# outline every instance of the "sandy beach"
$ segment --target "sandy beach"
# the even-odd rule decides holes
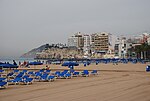
[[[74,77],[70,79],[57,79],[53,82],[33,82],[33,84],[29,85],[10,85],[5,89],[1,89],[0,92],[0,101],[43,101],[95,101],[150,101],[150,73],[144,71],[147,65],[148,64],[134,64],[128,63],[130,64],[121,64],[117,65],[107,64],[101,64],[97,65],[93,64],[89,66],[85,67],[82,65],[75,67],[75,70],[81,71],[85,69],[91,70],[95,69],[99,71],[99,75],[93,76],[92,74],[88,77]],[[58,65],[50,65],[50,69],[53,71],[60,69],[58,70],[68,69],[67,67],[63,67]],[[38,68],[43,68],[45,66],[38,66],[36,67],[31,67],[33,68],[40,69]]]

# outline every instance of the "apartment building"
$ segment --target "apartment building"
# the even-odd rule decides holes
[[[114,48],[115,52],[115,56],[117,56],[121,58],[125,58],[127,54],[127,44],[126,37],[120,37],[122,38],[118,38],[116,41],[115,47]]]
[[[108,51],[109,47],[109,33],[103,32],[99,33],[95,33],[91,35],[91,46],[93,51],[98,52],[105,52],[106,53]]]
[[[68,46],[71,47],[77,47],[78,49],[82,49],[84,45],[84,40],[83,35],[79,32],[77,33],[72,36],[68,38]]]

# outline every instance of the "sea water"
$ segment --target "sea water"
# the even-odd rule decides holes
[[[7,62],[5,63],[10,62],[8,63],[12,64],[14,59],[16,63],[19,64],[19,62],[23,63],[24,61],[29,62],[38,61],[33,58],[0,58],[0,62],[4,63]]]

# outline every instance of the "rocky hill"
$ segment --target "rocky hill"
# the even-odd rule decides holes
[[[30,51],[22,55],[21,58],[37,58],[42,59],[40,58],[45,59],[49,59],[54,58],[52,59],[56,58],[54,59],[70,58],[74,57],[75,58],[81,58],[83,54],[81,50],[80,51],[75,47],[68,47],[65,45],[58,43],[60,44],[50,44],[52,45],[46,44],[41,46],[37,48],[33,49]]]
[[[36,53],[42,52],[44,50],[50,45],[48,44],[44,44],[46,45],[43,45],[37,48],[35,48],[28,52],[22,55],[21,58],[35,58],[36,57]]]

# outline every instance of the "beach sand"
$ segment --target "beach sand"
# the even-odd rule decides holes
[[[0,92],[0,101],[150,101],[150,73],[144,71],[147,65],[148,64],[132,64],[128,63],[130,64],[121,64],[117,65],[107,64],[101,64],[97,65],[93,64],[84,68],[82,64],[78,67],[75,67],[76,70],[81,70],[86,69],[91,70],[95,69],[99,70],[99,75],[95,76],[91,75],[88,77],[74,77],[70,79],[57,79],[53,82],[33,82],[33,84],[29,85],[10,85],[5,89],[1,89]],[[60,69],[60,70],[67,69],[67,67],[64,67],[56,65],[49,65],[53,72],[54,71]],[[35,67],[31,67],[34,68],[42,68],[45,66],[37,66]]]

